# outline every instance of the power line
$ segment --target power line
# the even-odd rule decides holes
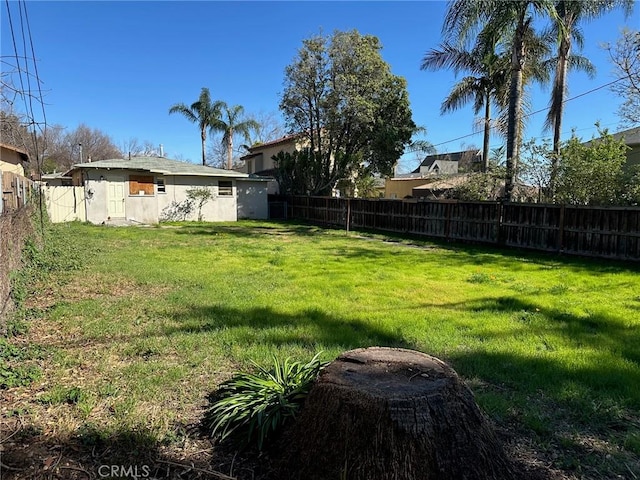
[[[622,77],[607,83],[594,88],[588,91],[579,94],[573,97],[567,99],[562,102],[564,105],[568,102],[582,97],[612,85],[625,79],[625,77]],[[435,147],[453,142],[478,135],[484,132],[478,131],[458,137],[453,139],[438,143],[433,145]],[[525,114],[522,118],[524,119],[548,110],[548,108],[543,108],[536,111]],[[495,130],[495,126],[491,126],[491,130]]]

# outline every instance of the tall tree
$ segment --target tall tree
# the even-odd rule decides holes
[[[200,95],[197,101],[188,106],[182,103],[175,104],[169,108],[169,114],[179,113],[186,117],[189,121],[198,125],[200,132],[202,151],[202,164],[206,166],[206,146],[207,130],[209,130],[220,121],[221,114],[222,102],[218,101],[213,102],[211,98],[209,88],[203,87]]]
[[[621,35],[616,44],[612,46],[607,44],[603,47],[608,51],[615,73],[618,77],[619,81],[611,85],[611,90],[623,100],[618,110],[618,114],[621,119],[624,126],[637,126],[640,122],[640,31],[627,29],[623,29]]]
[[[294,61],[286,69],[285,86],[280,105],[290,131],[302,134],[309,144],[308,161],[314,163],[312,187],[306,190],[311,194],[329,194],[340,179],[347,179],[364,164],[373,173],[390,174],[416,129],[411,114],[405,80],[392,74],[389,66],[381,57],[379,40],[373,36],[359,34],[356,30],[348,32],[335,32],[331,37],[318,35],[305,40]]]
[[[633,6],[633,0],[560,0],[555,2],[555,16],[550,33],[556,40],[557,51],[555,61],[555,69],[550,106],[546,122],[546,126],[553,129],[553,150],[555,154],[551,168],[550,191],[554,191],[561,145],[562,118],[564,111],[564,104],[567,93],[567,76],[569,71],[573,69],[580,69],[593,76],[596,70],[588,59],[580,56],[572,55],[571,51],[574,43],[578,48],[582,48],[584,39],[579,25],[581,21],[597,17],[618,6],[623,6],[626,14],[630,13]]]
[[[250,142],[250,132],[257,130],[260,126],[257,121],[250,119],[243,119],[244,109],[241,105],[229,106],[225,102],[220,102],[221,109],[223,113],[211,126],[213,130],[223,132],[222,140],[227,156],[227,169],[230,170],[233,168],[233,141],[234,135],[240,135],[244,138],[246,142]]]
[[[423,58],[421,65],[422,70],[432,69],[451,68],[455,74],[462,70],[471,73],[455,84],[448,96],[441,105],[441,113],[449,112],[457,109],[472,101],[475,115],[484,109],[483,126],[484,133],[483,144],[483,171],[487,173],[489,165],[489,144],[491,128],[491,107],[492,101],[500,110],[506,106],[506,88],[508,84],[508,57],[497,52],[497,39],[479,35],[475,45],[470,52],[449,43],[445,43],[438,49],[433,49],[427,52]]]
[[[523,110],[522,106],[523,76],[528,56],[526,37],[532,31],[532,24],[535,15],[547,16],[555,20],[557,16],[552,0],[524,0],[514,1],[492,0],[453,0],[449,6],[444,23],[443,32],[463,44],[478,31],[484,29],[487,34],[502,38],[508,34],[510,38],[511,52],[507,136],[507,158],[505,186],[505,200],[511,200],[515,184],[521,140]]]

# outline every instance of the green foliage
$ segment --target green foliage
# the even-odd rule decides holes
[[[204,187],[194,187],[186,191],[187,199],[193,202],[196,206],[198,210],[198,221],[202,221],[202,214],[201,212],[203,207],[207,202],[213,198],[213,194],[210,188]]]
[[[291,153],[282,151],[272,157],[276,165],[275,177],[279,186],[280,193],[284,194],[301,195],[309,195],[317,191],[322,188],[322,176],[320,171],[322,164],[319,154],[312,152],[309,148],[301,150],[297,150]]]
[[[35,365],[30,361],[42,357],[42,353],[39,349],[32,347],[26,347],[18,346],[8,342],[5,338],[0,337],[0,389],[9,388],[18,386],[27,385],[41,377],[41,370]]]
[[[313,194],[329,194],[338,181],[349,178],[354,170],[364,161],[373,173],[389,175],[417,129],[412,119],[405,79],[392,74],[389,66],[380,56],[381,44],[375,36],[361,35],[355,30],[349,32],[335,32],[331,37],[318,35],[305,40],[292,64],[286,68],[284,88],[280,106],[290,129],[301,134],[312,154],[301,160],[313,163],[312,171],[299,179],[306,182],[303,189]]]
[[[561,150],[556,191],[557,202],[582,205],[619,205],[634,202],[634,192],[638,191],[637,177],[627,179],[623,170],[623,165],[626,160],[625,152],[627,148],[623,139],[617,140],[606,130],[599,130],[600,137],[592,140],[587,145],[583,143],[574,135]]]
[[[206,165],[206,154],[205,149],[207,130],[215,130],[221,117],[221,111],[223,103],[219,101],[212,101],[209,89],[203,86],[198,100],[189,105],[181,103],[172,105],[169,110],[169,114],[178,113],[182,115],[189,121],[198,125],[202,147],[202,164]]]
[[[505,169],[502,167],[492,167],[485,173],[477,173],[469,174],[467,180],[454,188],[451,195],[453,198],[464,201],[476,201],[495,200],[499,197],[504,184]]]
[[[46,225],[43,239],[35,236],[26,240],[22,252],[22,268],[10,274],[10,294],[16,308],[3,326],[3,331],[0,337],[0,388],[7,388],[29,384],[40,377],[41,371],[34,361],[43,357],[40,347],[31,344],[24,347],[18,347],[8,342],[8,338],[28,332],[28,321],[33,312],[26,309],[24,305],[27,298],[37,290],[38,285],[50,278],[52,274],[79,269],[83,258],[77,254],[77,244],[70,239],[68,229],[63,226],[55,226]]]
[[[210,405],[204,416],[204,425],[211,436],[221,441],[229,440],[241,446],[255,446],[261,451],[267,440],[271,438],[291,419],[296,415],[324,363],[320,361],[318,353],[307,363],[293,362],[288,358],[283,361],[273,358],[273,366],[270,371],[253,363],[259,369],[256,374],[240,372],[221,384],[217,391],[210,397]]]
[[[88,393],[81,388],[76,386],[68,388],[60,386],[56,386],[45,394],[39,397],[39,402],[46,404],[56,405],[57,404],[64,404],[77,405],[87,401],[88,397]]]
[[[551,199],[549,193],[551,178],[552,161],[558,156],[554,153],[550,140],[546,139],[539,144],[535,138],[523,143],[522,150],[522,154],[518,169],[518,178],[527,185],[535,187],[538,202],[546,201]]]

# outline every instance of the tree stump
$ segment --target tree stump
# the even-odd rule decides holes
[[[447,480],[451,479],[480,480],[511,479],[514,475],[511,465],[486,419],[476,404],[471,392],[448,365],[434,357],[412,350],[373,347],[345,352],[325,368],[311,391],[296,421],[285,434],[274,463],[280,478],[306,480],[340,480],[344,479],[381,480]]]

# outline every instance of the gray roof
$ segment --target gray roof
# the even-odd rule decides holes
[[[172,160],[162,157],[133,157],[130,159],[111,159],[78,164],[73,165],[72,169],[120,169],[144,171],[166,175],[187,176],[205,176],[222,177],[249,178],[248,174],[243,173],[231,170],[225,170],[196,164]]]
[[[431,167],[435,161],[439,160],[442,161],[459,161],[463,160],[465,156],[468,156],[472,162],[480,162],[482,159],[482,152],[477,149],[472,149],[468,150],[455,152],[435,154],[426,156],[421,163],[412,173],[420,173],[420,167]]]
[[[623,131],[613,134],[613,137],[617,139],[624,138],[626,145],[633,145],[640,144],[640,127],[636,127]]]

